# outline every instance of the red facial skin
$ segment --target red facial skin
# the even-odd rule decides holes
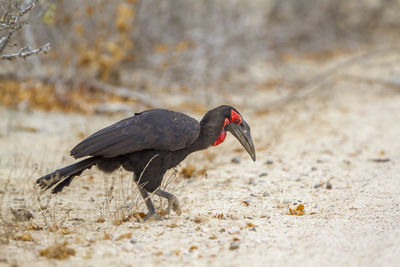
[[[242,123],[242,119],[240,115],[232,109],[231,112],[231,122],[233,122],[237,124],[241,124]]]
[[[225,130],[225,126],[232,122],[237,124],[241,124],[242,123],[242,119],[240,115],[232,109],[231,112],[231,116],[230,120],[227,118],[225,118],[224,124],[222,128],[222,130],[219,136],[213,145],[214,146],[216,146],[222,143],[225,139],[227,134]]]

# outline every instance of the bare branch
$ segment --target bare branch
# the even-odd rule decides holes
[[[12,60],[18,58],[22,58],[24,59],[29,56],[41,53],[41,52],[46,53],[51,48],[50,43],[48,43],[37,49],[33,49],[29,46],[27,46],[21,49],[16,53],[15,54],[3,55],[0,58],[0,60]]]
[[[14,31],[9,31],[6,36],[2,37],[0,40],[0,54],[1,54],[7,45],[13,32]]]
[[[17,53],[4,55],[1,55],[11,40],[12,35],[17,31],[21,30],[23,26],[28,22],[22,19],[22,17],[29,13],[34,7],[38,2],[38,0],[33,0],[28,3],[24,8],[19,6],[18,2],[13,5],[11,0],[9,0],[7,9],[4,13],[2,17],[2,22],[0,25],[1,29],[0,30],[1,31],[7,30],[7,33],[0,40],[0,60],[12,60],[18,58],[22,58],[24,59],[29,56],[41,53],[42,52],[46,53],[50,48],[50,44],[48,43],[37,49],[32,49],[29,45],[25,47],[20,49]]]
[[[19,16],[23,16],[29,12],[36,4],[38,1],[39,0],[34,0],[30,2],[26,8],[20,11]]]

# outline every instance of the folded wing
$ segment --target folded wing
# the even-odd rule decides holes
[[[173,151],[182,149],[192,144],[198,138],[200,131],[200,124],[193,118],[182,113],[161,109],[154,109],[135,114],[135,116],[122,120],[93,134],[81,142],[71,150],[71,155],[75,158],[79,158],[87,156],[101,156],[109,158],[147,149],[168,150]]]

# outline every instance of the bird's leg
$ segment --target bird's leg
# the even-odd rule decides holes
[[[170,193],[160,189],[155,190],[153,193],[168,200],[168,206],[167,210],[166,215],[170,214],[171,210],[171,209],[179,215],[181,215],[182,212],[181,211],[180,205],[178,200],[177,197]]]
[[[148,214],[145,216],[144,221],[161,220],[163,219],[157,214],[153,204],[149,195],[145,189],[141,188],[139,188],[139,190],[145,202],[148,209]]]

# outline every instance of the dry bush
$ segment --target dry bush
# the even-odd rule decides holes
[[[162,70],[161,83],[169,83],[189,79],[201,83],[218,81],[230,68],[237,68],[247,64],[252,59],[267,56],[271,49],[287,47],[317,49],[331,48],[343,40],[364,41],[372,36],[371,32],[381,29],[394,29],[399,23],[396,11],[400,10],[400,3],[394,0],[386,1],[351,1],[341,2],[325,0],[316,2],[311,0],[300,0],[280,1],[276,0],[254,1],[235,0],[228,3],[224,1],[209,1],[205,2],[178,0],[169,0],[165,1],[153,0],[107,1],[85,2],[75,1],[41,1],[41,7],[35,12],[34,23],[43,24],[35,27],[38,38],[43,39],[49,36],[56,46],[51,58],[61,65],[62,75],[70,78],[79,71],[84,71],[85,75],[105,81],[119,83],[124,69],[135,70],[155,69]]]
[[[243,83],[235,82],[237,74],[245,72],[254,62],[265,61],[280,61],[280,51],[319,51],[332,50],[348,46],[352,47],[376,40],[381,42],[382,37],[394,36],[399,25],[398,14],[400,10],[400,2],[396,0],[356,1],[269,0],[249,1],[240,0],[228,1],[157,0],[79,1],[75,0],[69,1],[43,0],[33,11],[31,21],[34,26],[24,30],[25,40],[29,35],[36,37],[31,41],[36,44],[40,40],[49,40],[54,48],[47,57],[20,63],[9,64],[8,68],[14,68],[4,74],[13,73],[17,78],[34,76],[53,86],[56,94],[78,88],[88,89],[99,88],[106,91],[115,91],[119,88],[105,86],[110,84],[125,87],[132,91],[152,93],[158,88],[175,93],[188,92],[206,92],[207,88],[242,89]],[[214,100],[205,93],[195,99],[197,103],[207,105]],[[156,106],[160,103],[146,101],[147,105]]]
[[[27,18],[32,10],[37,4],[38,0],[25,1],[13,0],[2,0],[0,3],[0,60],[12,60],[21,58],[24,59],[30,56],[38,54],[42,52],[47,52],[50,48],[50,44],[48,43],[38,48],[33,48],[28,44],[21,45],[12,41],[15,40],[14,36],[21,32],[24,29],[26,41],[34,41],[34,36],[32,32]],[[8,51],[16,50],[15,46],[19,50],[12,53]]]

